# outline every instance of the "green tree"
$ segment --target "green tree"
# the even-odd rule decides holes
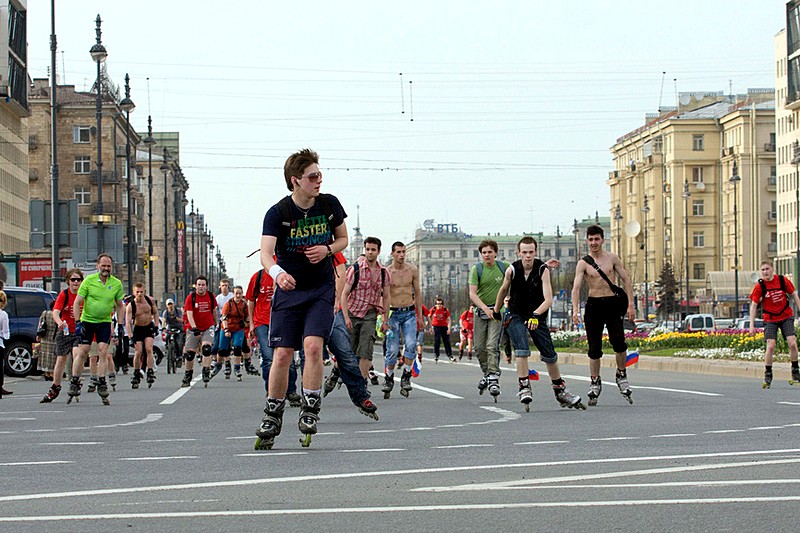
[[[660,301],[659,314],[664,319],[668,319],[673,316],[677,309],[676,295],[678,291],[677,280],[676,281],[674,270],[670,262],[664,264],[656,284],[657,293]]]

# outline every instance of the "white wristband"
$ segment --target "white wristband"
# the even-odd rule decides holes
[[[270,267],[269,272],[270,276],[276,281],[279,274],[284,273],[286,271],[277,264],[274,264],[274,265]]]

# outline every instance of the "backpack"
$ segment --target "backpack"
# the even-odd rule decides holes
[[[352,266],[354,270],[354,277],[352,287],[357,287],[360,277],[360,266],[357,260]],[[381,266],[381,288],[385,287],[385,277],[386,271],[385,267]]]
[[[254,301],[256,300],[260,292],[262,277],[265,270],[263,268],[258,271],[254,288],[253,293],[250,299]]]
[[[479,262],[476,266],[477,268],[477,272],[478,282],[479,284],[482,277],[484,265],[483,261]],[[495,264],[499,267],[502,273],[504,274],[508,267],[506,263],[500,260],[495,260]]]
[[[768,292],[764,279],[760,278],[758,281],[761,291],[761,301],[759,305],[762,309],[762,315],[780,316],[790,306],[790,302],[786,288],[786,283],[783,275],[777,274],[780,285],[780,289],[787,297],[785,306],[778,312],[774,313],[768,312],[763,310],[763,302]]]
[[[60,292],[64,295],[64,302],[62,306],[59,310],[59,311],[63,313],[64,309],[67,307],[69,298],[69,289],[67,288]]]
[[[191,293],[192,308],[192,312],[196,306],[196,291],[193,290]],[[216,299],[214,295],[211,291],[207,291],[208,296],[210,297],[213,303],[212,304],[212,309],[217,306],[216,301]]]
[[[135,299],[136,298],[132,299],[130,303],[132,312],[132,314],[135,318],[136,314],[136,306]],[[152,300],[149,296],[145,295],[145,299],[148,304],[151,308],[151,313],[153,308],[153,304]]]

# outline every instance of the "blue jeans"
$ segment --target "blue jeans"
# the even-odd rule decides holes
[[[387,337],[386,367],[393,367],[397,364],[400,347],[400,334],[402,332],[405,343],[405,357],[412,360],[416,355],[417,321],[415,308],[410,310],[399,312],[394,310],[389,319],[389,327],[393,335]]]
[[[350,342],[350,336],[345,325],[343,314],[340,310],[335,316],[327,347],[336,359],[341,378],[353,403],[358,405],[364,400],[370,398],[364,379],[359,368],[358,359],[352,350]]]
[[[269,374],[273,359],[273,351],[269,344],[269,325],[260,325],[256,327],[256,334],[261,352],[261,361],[262,377],[264,381],[265,390],[268,394]],[[289,380],[287,394],[297,394],[297,368],[294,360],[290,363],[289,376]]]
[[[557,362],[557,354],[554,348],[546,320],[541,319],[536,329],[531,330],[526,326],[526,322],[518,315],[512,313],[509,325],[507,326],[506,331],[514,348],[514,356],[528,358],[531,353],[529,348],[528,337],[529,334],[540,355],[541,360],[546,363],[553,363]]]
[[[243,329],[236,332],[232,333],[230,337],[227,337],[224,332],[219,335],[219,339],[218,346],[219,351],[225,351],[231,348],[237,348],[241,349],[243,345],[245,337],[245,330]]]

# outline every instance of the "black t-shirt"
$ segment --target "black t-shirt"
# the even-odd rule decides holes
[[[313,246],[330,244],[334,239],[334,229],[342,224],[347,215],[338,199],[332,195],[326,195],[326,200],[332,213],[324,213],[318,200],[307,210],[302,210],[295,205],[293,201],[289,201],[290,221],[281,220],[278,204],[271,207],[264,216],[262,235],[274,236],[277,238],[276,253],[279,265],[296,279],[296,288],[303,290],[316,288],[333,282],[333,271],[331,257],[312,265],[304,254],[305,250]]]

